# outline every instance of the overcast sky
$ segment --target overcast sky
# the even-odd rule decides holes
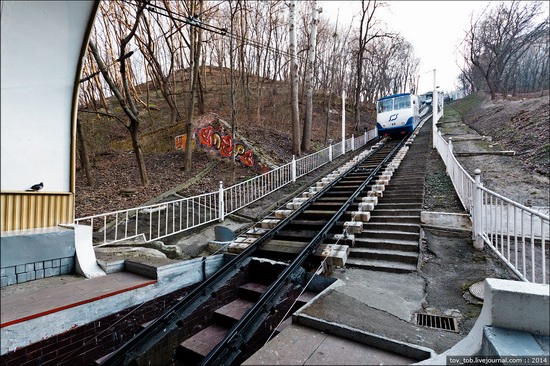
[[[462,58],[457,51],[466,31],[469,27],[472,12],[475,20],[482,13],[490,2],[486,1],[399,1],[391,0],[386,2],[389,7],[380,9],[377,17],[385,22],[390,30],[399,32],[409,42],[414,46],[416,58],[420,58],[420,69],[419,94],[433,89],[433,69],[436,69],[436,83],[444,90],[448,91],[457,89],[457,78],[460,72],[456,61]],[[351,21],[353,14],[360,14],[361,4],[360,0],[350,1],[330,1],[324,0],[318,2],[323,9],[323,15],[335,23],[338,9],[340,9],[340,22],[345,19]],[[354,22],[358,22],[357,16]]]

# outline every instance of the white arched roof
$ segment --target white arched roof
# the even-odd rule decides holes
[[[98,3],[93,1],[0,1],[1,41],[1,135],[1,191],[24,191],[35,183],[44,182],[44,191],[57,192],[69,192],[73,191],[74,139],[78,85],[81,68],[81,62],[88,39],[89,30],[94,19]]]

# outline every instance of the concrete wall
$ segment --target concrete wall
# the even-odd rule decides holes
[[[78,342],[82,343],[82,338],[66,340],[62,334],[72,334],[71,331],[87,326],[91,327],[85,335],[95,334],[91,329],[104,330],[109,328],[104,326],[102,318],[108,317],[119,312],[123,313],[128,309],[143,304],[179,290],[195,285],[199,282],[203,281],[205,276],[215,272],[221,268],[226,262],[224,255],[216,255],[207,258],[204,268],[201,258],[181,262],[178,266],[171,265],[165,270],[159,266],[157,283],[131,291],[125,292],[88,303],[55,312],[2,328],[0,364],[5,365],[4,360],[18,359],[27,347],[46,340],[39,348],[55,345],[58,341],[66,345],[74,342],[73,349]],[[110,340],[120,346],[121,338]],[[113,332],[105,335],[105,337],[116,337]],[[152,317],[157,317],[163,313],[159,311]],[[120,321],[120,317],[115,315],[116,321]],[[41,354],[48,351],[43,349],[37,357]],[[6,352],[12,354],[5,357]],[[14,365],[20,365],[15,361]],[[57,347],[61,348],[58,342]],[[152,320],[148,318],[144,321]]]
[[[484,326],[490,326],[530,333],[536,336],[548,336],[550,332],[548,326],[550,319],[550,299],[549,286],[535,283],[489,278],[485,280],[483,309],[474,326],[466,337],[449,350],[433,358],[417,363],[419,365],[447,365],[447,356],[471,356],[478,355],[482,348]]]
[[[1,287],[23,283],[37,279],[73,273],[75,266],[75,236],[73,230],[60,227],[37,229],[3,232],[1,238],[1,254],[0,258],[1,270]]]

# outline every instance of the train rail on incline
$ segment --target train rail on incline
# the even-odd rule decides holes
[[[399,141],[381,141],[369,149],[362,152],[336,173],[277,211],[276,218],[266,219],[264,227],[252,229],[253,239],[237,242],[233,245],[233,251],[240,251],[220,270],[207,279],[167,311],[145,327],[124,345],[100,361],[100,365],[141,364],[238,364],[251,355],[272,335],[274,330],[286,317],[307,290],[307,281],[314,275],[330,268],[331,263],[326,260],[330,253],[343,248],[345,258],[356,234],[363,230],[363,224],[378,199],[378,193],[384,189],[379,180],[389,179],[395,168],[395,160],[401,159],[409,144],[407,136]]]

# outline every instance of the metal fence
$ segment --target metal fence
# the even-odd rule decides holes
[[[75,220],[75,224],[82,225],[90,225],[93,229],[94,243],[98,246],[114,243],[139,237],[147,241],[152,241],[183,232],[214,221],[223,221],[225,216],[242,208],[277,190],[303,176],[319,168],[343,154],[342,150],[342,141],[319,151],[298,159],[293,158],[291,162],[265,173],[224,189],[222,181],[218,191],[156,204],[79,218]],[[377,136],[376,131],[372,130],[357,138],[353,137],[345,141],[346,153],[361,147]]]
[[[486,243],[506,265],[523,281],[545,284],[549,284],[548,257],[548,250],[547,245],[550,238],[550,224],[548,209],[536,210],[526,207],[484,187],[481,181],[481,171],[476,170],[474,179],[469,175],[460,164],[452,152],[452,140],[449,144],[441,135],[440,130],[433,133],[434,145],[445,164],[449,176],[464,208],[469,212],[472,221],[474,245],[480,250]]]

